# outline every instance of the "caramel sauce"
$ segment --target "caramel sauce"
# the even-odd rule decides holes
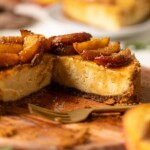
[[[24,102],[26,102],[20,105],[23,106],[27,104],[25,103],[31,103],[57,111],[60,111],[65,112],[70,111],[81,108],[96,107],[100,106],[98,107],[107,106],[103,103],[102,103],[81,97],[82,96],[75,96],[72,92],[63,90],[61,87],[56,87],[58,88],[52,87],[57,85],[55,85],[51,85],[53,86],[49,86],[43,89],[37,93],[30,96],[24,99]]]

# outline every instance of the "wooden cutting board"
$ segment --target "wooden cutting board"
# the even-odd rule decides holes
[[[42,106],[57,111],[69,111],[74,109],[97,106],[102,107],[106,104],[101,103],[87,99],[76,96],[63,91],[60,89],[53,89],[53,87],[47,87],[39,92],[28,97],[23,100],[16,103],[5,104],[1,104],[1,113],[3,114],[7,109],[7,115],[1,115],[0,122],[0,147],[8,146],[14,149],[23,150],[25,149],[30,150],[51,150],[58,149],[87,150],[125,150],[125,145],[122,124],[122,115],[118,114],[92,114],[87,121],[80,123],[70,124],[66,124],[66,125],[53,122],[35,115],[28,114],[27,104],[28,102]],[[141,103],[145,103],[150,101],[150,69],[142,67],[141,96]]]

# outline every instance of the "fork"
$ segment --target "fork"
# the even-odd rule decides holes
[[[93,108],[83,108],[75,110],[68,112],[58,112],[54,111],[38,106],[32,104],[28,104],[29,112],[34,114],[38,114],[39,115],[49,119],[53,121],[55,121],[63,123],[73,123],[82,121],[88,118],[89,115],[93,112],[107,113],[110,112],[124,112],[128,109],[130,109],[135,107],[138,105],[121,106],[109,106]]]

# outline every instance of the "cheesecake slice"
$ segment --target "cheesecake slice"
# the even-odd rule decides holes
[[[42,59],[38,65],[33,66],[30,64],[20,64],[13,67],[9,69],[1,70],[0,73],[0,101],[14,101],[22,98],[31,94],[32,93],[36,92],[42,88],[50,84],[51,82],[52,73],[53,61],[53,56],[49,54],[44,54],[43,58]]]
[[[60,84],[61,85],[74,88],[91,95],[95,95],[99,96],[100,100],[105,101],[112,100],[116,102],[114,103],[130,103],[137,102],[139,101],[140,85],[140,65],[135,56],[132,56],[132,60],[131,61],[128,65],[117,68],[107,68],[102,65],[100,65],[100,66],[95,63],[91,61],[87,61],[82,59],[81,56],[75,55],[77,56],[57,56],[54,62],[54,66],[53,70],[52,81]]]

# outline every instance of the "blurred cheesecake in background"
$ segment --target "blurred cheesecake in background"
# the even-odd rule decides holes
[[[149,18],[150,14],[150,0],[124,0],[126,1],[120,0],[62,0],[62,8],[65,15],[77,21],[87,24],[97,27],[104,28],[102,29],[113,31],[117,30],[123,27],[139,23]]]
[[[59,1],[60,0],[31,0],[31,1],[40,5],[44,5],[42,6],[53,4]]]

